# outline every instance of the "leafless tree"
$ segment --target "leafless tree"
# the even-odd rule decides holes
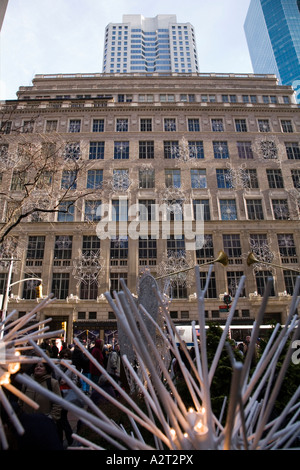
[[[2,223],[0,227],[0,244],[9,235],[11,231],[23,221],[43,220],[47,213],[60,212],[68,212],[78,199],[88,194],[91,190],[79,189],[77,183],[80,176],[86,167],[86,163],[83,159],[80,144],[72,139],[68,142],[64,141],[61,135],[56,132],[41,134],[32,131],[34,123],[40,116],[35,115],[23,122],[21,127],[12,126],[15,109],[15,105],[5,105],[0,116],[0,206],[2,210]]]

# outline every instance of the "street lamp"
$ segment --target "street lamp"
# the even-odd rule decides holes
[[[4,322],[6,317],[9,297],[9,293],[10,289],[12,286],[25,281],[32,280],[36,280],[41,281],[41,284],[38,285],[36,289],[37,294],[37,298],[42,298],[42,283],[42,279],[37,277],[31,278],[21,279],[13,283],[9,282],[11,281],[13,265],[14,260],[15,261],[21,261],[16,259],[12,258],[8,259],[0,259],[0,261],[9,261],[10,263],[9,271],[7,281],[6,289],[3,301],[2,310],[1,326],[0,333],[0,339],[2,339],[4,334]]]

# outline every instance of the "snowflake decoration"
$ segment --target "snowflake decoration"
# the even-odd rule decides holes
[[[104,261],[100,254],[100,250],[94,251],[96,252],[91,251],[82,253],[80,251],[79,257],[73,261],[74,270],[73,271],[74,278],[78,281],[77,285],[79,286],[81,283],[88,284],[95,284],[99,286],[100,282],[99,277],[103,271],[104,265]]]
[[[266,137],[256,139],[253,148],[255,153],[257,154],[260,161],[273,160],[279,165],[281,164],[281,157],[283,150],[282,146],[278,140],[274,135],[270,137],[266,136]]]
[[[158,278],[162,277],[161,278],[168,283],[171,288],[180,286],[183,287],[189,287],[191,284],[190,274],[192,270],[192,267],[189,261],[187,260],[186,255],[184,250],[180,250],[176,252],[168,249],[167,254],[164,254],[161,263],[158,264],[157,268]]]
[[[247,190],[249,189],[250,181],[250,176],[248,172],[247,171],[246,166],[247,165],[243,164],[237,168],[232,168],[231,164],[227,163],[227,171],[225,175],[225,180],[231,188],[236,189],[240,189]]]
[[[182,189],[172,185],[165,188],[160,194],[159,200],[160,204],[165,205],[168,214],[174,214],[175,217],[180,218],[183,213],[183,205],[190,201],[189,194],[187,191],[183,191]]]
[[[69,236],[59,236],[55,243],[55,248],[59,250],[62,250],[67,249],[71,246],[72,242]]]
[[[16,260],[22,257],[24,250],[24,248],[20,246],[18,238],[12,237],[7,237],[4,241],[0,246],[0,271],[7,271],[10,265],[10,260],[12,259]],[[16,262],[13,266],[13,271],[16,271]]]
[[[176,167],[182,163],[187,163],[191,165],[199,164],[198,159],[199,150],[196,143],[192,143],[188,141],[184,136],[179,143],[179,146],[172,146],[170,150],[172,158],[176,159]]]
[[[16,152],[17,153],[12,153],[8,151],[8,145],[4,144],[3,144],[1,145],[0,146],[0,168],[6,169],[11,168],[13,168],[17,166],[21,159],[20,155]]]
[[[115,170],[111,178],[107,181],[107,186],[111,196],[112,195],[116,193],[120,193],[124,194],[128,193],[129,190],[133,183],[130,178],[127,170],[123,171],[124,170]]]
[[[81,152],[80,143],[78,142],[74,143],[68,143],[65,147],[62,153],[63,159],[66,161],[70,162],[74,162],[78,160],[81,156]]]
[[[269,270],[273,268],[268,264],[273,262],[274,260],[274,254],[271,250],[269,244],[267,240],[261,240],[259,241],[253,238],[250,238],[250,249],[253,253],[255,257],[255,258],[259,260],[259,264],[254,262],[253,267],[254,271],[258,271],[263,269],[267,269]]]

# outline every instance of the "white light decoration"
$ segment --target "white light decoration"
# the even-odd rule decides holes
[[[17,373],[16,381],[31,387],[73,413],[88,427],[117,450],[195,451],[200,450],[270,450],[291,448],[300,428],[300,386],[294,393],[281,412],[274,419],[271,414],[294,353],[293,344],[298,343],[300,335],[299,320],[296,312],[299,304],[300,275],[296,281],[294,293],[290,300],[289,310],[285,324],[280,330],[280,324],[276,325],[262,354],[253,368],[251,364],[271,289],[272,279],[268,280],[252,332],[247,354],[243,360],[234,359],[230,345],[227,349],[231,361],[232,376],[229,396],[225,398],[220,417],[213,414],[211,388],[222,352],[226,347],[229,330],[246,277],[242,277],[228,314],[224,328],[212,360],[208,363],[205,315],[205,295],[209,284],[213,266],[209,267],[205,288],[201,290],[199,266],[194,268],[197,294],[197,320],[191,322],[194,343],[197,344],[196,324],[200,334],[199,348],[195,348],[195,361],[192,360],[170,317],[169,308],[158,289],[153,284],[153,296],[157,299],[164,324],[164,329],[135,298],[121,279],[122,290],[112,296],[106,292],[106,299],[116,315],[118,324],[126,335],[138,360],[139,374],[121,351],[122,363],[128,369],[147,406],[142,410],[135,401],[107,372],[76,338],[75,343],[119,393],[119,398],[113,397],[86,377],[67,361],[62,360],[62,364],[75,373],[110,402],[116,408],[127,415],[132,427],[131,433],[107,417],[103,411],[92,402],[36,343],[38,331],[29,336],[16,335],[14,326],[6,333],[2,344],[6,349],[28,342],[38,356],[51,365],[55,374],[62,377],[84,403],[86,407],[80,408],[41,386],[25,374]],[[151,321],[158,334],[177,360],[193,403],[192,407],[186,407],[152,337],[146,326]],[[9,372],[7,363],[13,363],[12,370],[17,370],[16,364],[23,361],[12,352],[7,361],[1,361],[1,388],[8,388]],[[104,449],[91,440],[74,433],[73,438],[81,445],[75,449]],[[10,409],[9,415],[20,435],[23,429]],[[153,435],[153,444],[147,443],[143,437],[143,429]],[[26,326],[31,314],[19,319],[20,326]],[[1,443],[7,446],[5,435],[1,427]],[[190,366],[188,370],[181,354],[185,354]],[[8,405],[1,393],[0,398],[4,407]],[[225,412],[225,405],[228,401],[228,407]]]
[[[104,184],[106,187],[110,197],[115,194],[127,194],[133,183],[129,176],[128,171],[126,170],[115,170],[112,175]]]
[[[253,267],[253,271],[259,271],[263,269],[267,269],[273,271],[273,267],[268,264],[273,263],[275,256],[270,247],[268,240],[257,240],[251,237],[249,240],[250,245],[250,249],[258,260],[259,260],[259,264],[254,262]]]
[[[227,168],[227,172],[225,174],[225,180],[228,184],[229,187],[236,190],[241,189],[247,191],[250,187],[250,175],[247,170],[246,165],[247,164],[243,164],[236,168],[232,167],[232,165],[228,163],[226,164]]]
[[[100,277],[103,272],[105,264],[104,260],[100,254],[100,250],[94,251],[80,252],[78,257],[73,261],[73,277],[78,280],[77,285],[78,287],[81,283],[88,284],[93,284],[100,285]]]

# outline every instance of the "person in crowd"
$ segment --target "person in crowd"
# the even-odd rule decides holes
[[[53,358],[57,359],[56,358],[58,357],[59,351],[58,347],[57,347],[55,339],[54,341],[53,339],[50,353],[50,357]]]
[[[103,367],[104,367],[103,345],[103,340],[99,339],[95,340],[95,345],[91,353],[94,359]],[[98,383],[101,373],[97,366],[91,361],[90,362],[90,370],[91,378],[93,382]]]
[[[106,369],[109,374],[117,381],[119,380],[120,376],[120,350],[119,345],[115,345],[114,349],[111,350],[108,356],[107,366]]]
[[[19,402],[22,411],[29,414],[40,413],[51,419],[56,425],[61,417],[61,409],[60,405],[56,403],[41,393],[26,385],[24,386],[22,391],[30,398],[39,405],[39,409],[35,410],[28,404],[23,401]],[[40,385],[61,397],[59,382],[56,379],[52,377],[52,367],[46,363],[38,362],[34,368],[32,378]]]
[[[58,429],[61,440],[63,440],[63,435],[64,433],[67,440],[69,446],[73,441],[72,434],[73,432],[70,424],[68,420],[68,410],[62,408],[61,412],[61,416],[58,422]],[[58,380],[62,397],[67,398],[67,394],[70,392],[71,388],[67,382],[61,377],[59,377]],[[77,375],[70,369],[66,366],[61,363],[59,366],[66,376],[66,377],[70,378],[75,385],[77,385]],[[61,351],[59,356],[61,360],[62,359],[67,360],[71,362],[72,356],[70,349],[66,348]]]

